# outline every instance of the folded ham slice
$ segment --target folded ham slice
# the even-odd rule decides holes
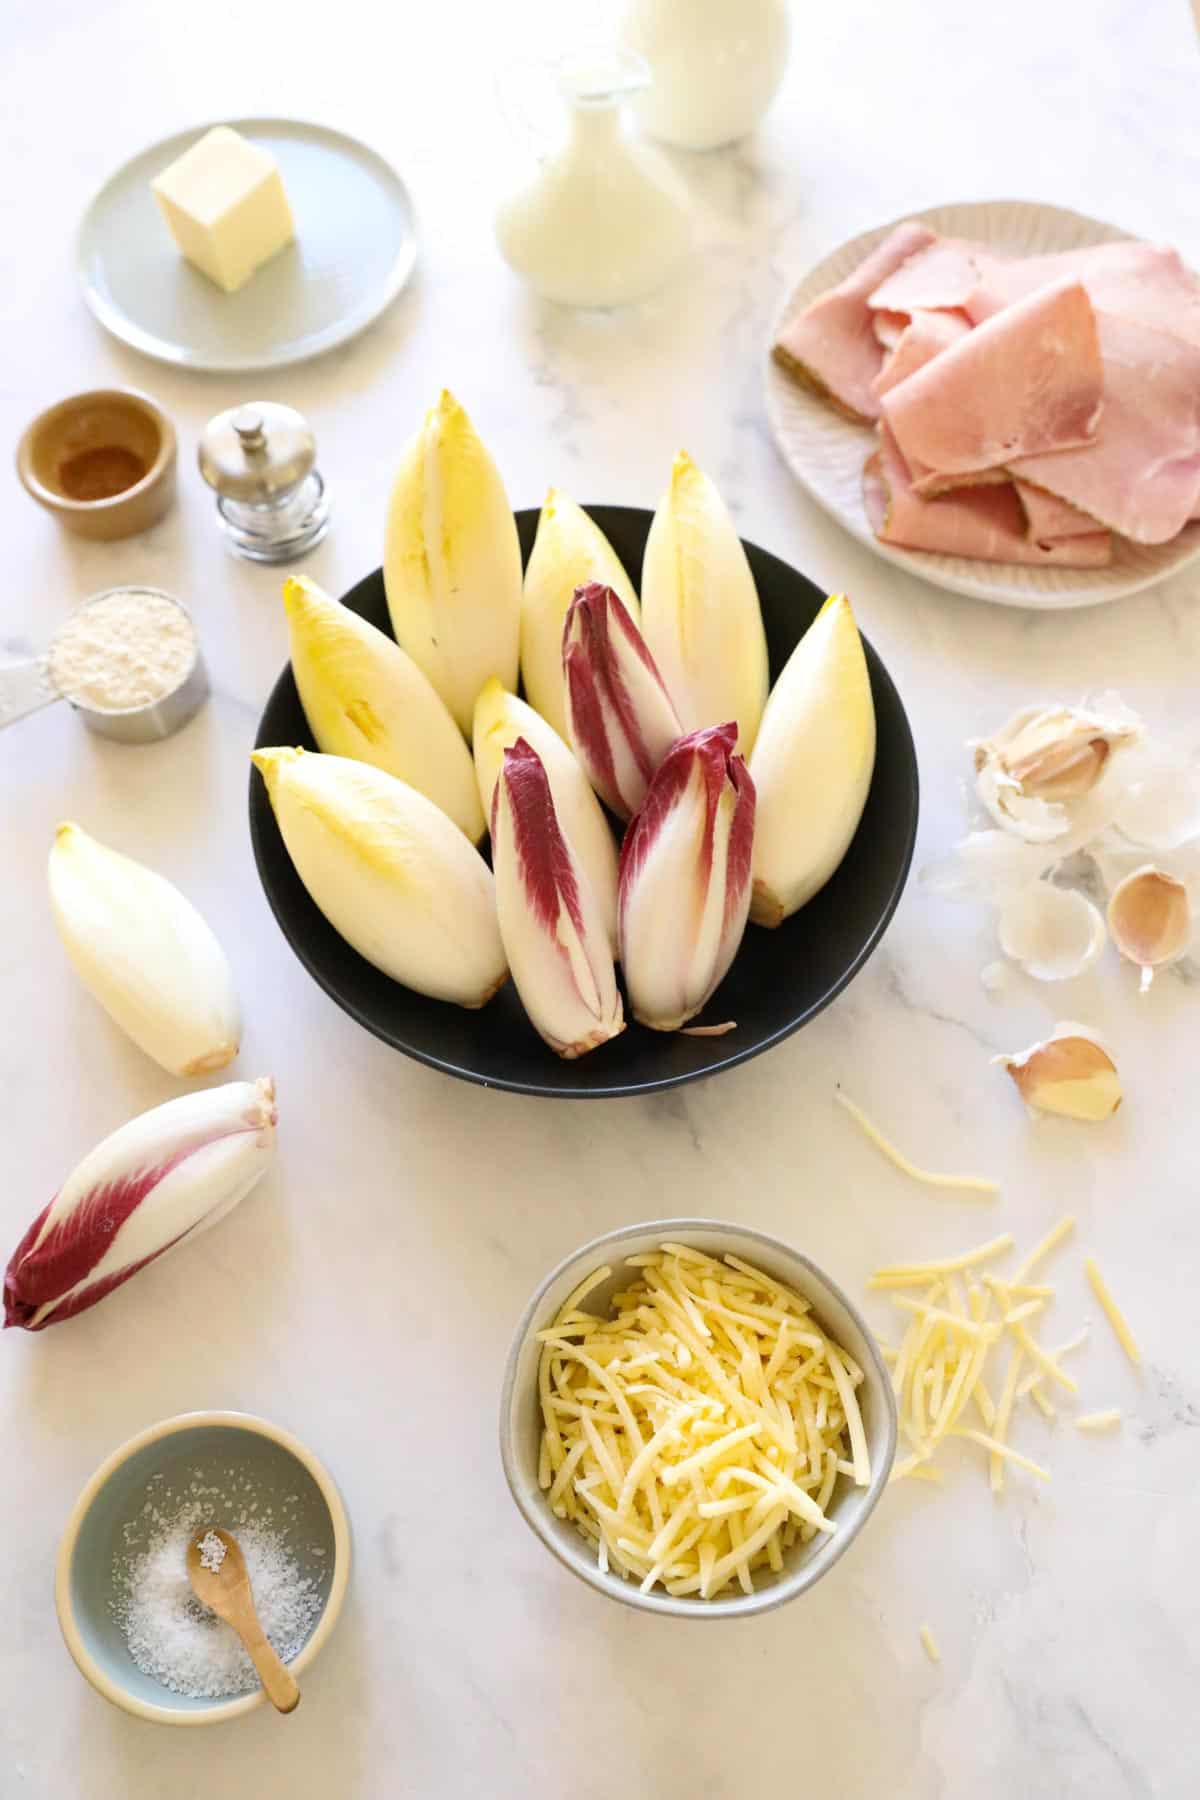
[[[972,329],[965,315],[958,310],[932,311],[917,310],[911,317],[911,321],[898,339],[873,384],[874,392],[880,397],[922,367]]]
[[[982,268],[979,288],[961,303],[973,321],[977,323],[1052,282],[1070,276],[1082,281],[1096,310],[1132,319],[1200,346],[1200,280],[1187,269],[1176,250],[1128,239],[1072,251],[1010,261],[993,260]]]
[[[1086,512],[1103,524],[1141,543],[1162,543],[1173,537],[1200,507],[1200,348],[1132,320],[1101,313],[1098,322],[1104,374],[1104,404],[1098,439],[1089,448],[1023,456],[1009,461],[1010,472]],[[983,326],[970,335],[973,340],[991,326]],[[999,316],[997,323],[1017,310],[1015,306]]]
[[[928,501],[914,492],[904,459],[886,423],[881,424],[879,449],[867,460],[863,477],[864,502],[874,533],[883,542],[912,549],[998,562],[1087,568],[1105,566],[1112,560],[1111,534],[1101,530],[1042,544],[1028,536],[1026,516],[1013,484],[964,488]]]
[[[883,310],[875,310],[872,314],[871,322],[874,333],[880,345],[886,350],[894,350],[910,322],[910,315],[906,312],[894,312]]]
[[[1094,311],[1081,282],[1067,279],[1039,291],[990,318],[882,397],[882,411],[908,464],[916,491],[928,496],[959,484],[956,478],[990,473],[1017,457],[1085,445],[1094,440],[1101,407],[1102,371]]]
[[[937,310],[963,307],[989,274],[996,257],[981,246],[962,240],[946,238],[937,240],[909,257],[868,296],[871,308],[912,313],[919,310]]]
[[[1027,520],[1027,535],[1032,539],[1043,542],[1090,534],[1102,529],[1097,520],[1064,501],[1018,478],[1014,485]]]
[[[819,298],[782,330],[773,350],[774,359],[796,379],[813,389],[841,412],[859,423],[879,417],[880,403],[871,386],[883,363],[883,349],[875,334],[868,297],[904,260],[935,241],[935,235],[923,226],[910,221],[895,228],[846,280]]]

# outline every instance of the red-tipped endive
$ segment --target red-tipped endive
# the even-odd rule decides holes
[[[676,1030],[703,1008],[730,967],[742,939],[749,911],[756,804],[755,786],[743,759],[733,753],[738,734],[735,722],[696,731],[676,741],[658,770],[644,802],[625,836],[620,862],[619,909],[620,954],[632,1011],[639,1022],[659,1030]]]
[[[500,932],[515,985],[530,1020],[543,1039],[565,1059],[576,1059],[624,1030],[623,1009],[602,909],[584,868],[559,825],[549,779],[540,757],[522,737],[506,752],[492,803],[492,845]]]
[[[129,1121],[86,1155],[27,1232],[8,1263],[4,1281],[5,1325],[37,1331],[91,1307],[149,1263],[218,1222],[242,1200],[266,1170],[274,1152],[276,1114],[274,1083],[268,1076],[255,1082],[235,1082],[176,1098]]]
[[[575,751],[596,791],[614,813],[627,820],[640,806],[656,769],[683,727],[639,630],[613,589],[594,582],[577,589],[567,614],[563,637],[563,663],[569,731]]]

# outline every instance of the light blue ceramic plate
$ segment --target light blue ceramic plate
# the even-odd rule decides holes
[[[211,127],[203,124],[161,141],[134,157],[110,178],[88,206],[79,235],[78,263],[85,301],[103,326],[132,347],[159,360],[212,372],[261,370],[311,358],[353,337],[375,320],[406,284],[417,256],[414,217],[408,191],[398,175],[377,153],[345,134],[319,125],[285,119],[253,118],[224,121],[277,158],[295,219],[297,239],[258,271],[238,293],[227,295],[180,257],[150,190],[150,181]]]
[[[289,1548],[302,1574],[318,1582],[323,1604],[307,1639],[289,1665],[297,1677],[314,1659],[335,1625],[348,1583],[351,1555],[348,1521],[337,1487],[321,1463],[290,1433],[262,1419],[230,1411],[183,1414],[152,1426],[120,1447],[97,1471],[79,1497],[61,1540],[56,1573],[56,1606],[66,1645],[82,1673],[104,1697],[140,1718],[171,1725],[203,1725],[237,1717],[263,1704],[262,1690],[229,1698],[194,1699],[169,1691],[135,1665],[114,1612],[118,1565],[145,1548],[152,1521],[142,1509],[162,1489],[185,1495],[198,1483],[216,1511],[213,1523],[236,1522],[251,1493],[260,1515],[287,1518]]]

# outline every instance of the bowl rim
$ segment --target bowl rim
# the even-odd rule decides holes
[[[32,498],[49,510],[68,514],[90,516],[115,510],[148,491],[159,482],[174,463],[177,451],[176,431],[169,417],[151,396],[135,388],[113,386],[84,391],[67,396],[40,411],[26,426],[17,444],[16,465],[20,481]],[[132,403],[131,408],[147,416],[158,432],[158,448],[150,466],[139,480],[115,494],[96,500],[76,500],[45,485],[36,474],[33,461],[33,447],[38,434],[53,421],[85,404],[105,400]]]
[[[564,1568],[602,1595],[642,1611],[688,1619],[744,1617],[773,1610],[814,1586],[843,1556],[865,1526],[887,1487],[898,1444],[898,1413],[890,1376],[874,1335],[861,1310],[818,1264],[782,1239],[757,1228],[711,1217],[646,1219],[602,1233],[561,1259],[539,1283],[519,1319],[507,1354],[501,1391],[499,1422],[500,1453],[504,1474],[514,1502],[532,1532]],[[875,1463],[856,1520],[832,1539],[825,1554],[749,1595],[700,1603],[664,1593],[642,1594],[636,1585],[566,1555],[551,1527],[551,1516],[539,1493],[540,1506],[528,1504],[520,1483],[511,1423],[518,1359],[532,1332],[546,1293],[569,1269],[587,1259],[607,1260],[602,1252],[648,1232],[686,1242],[688,1232],[723,1232],[802,1266],[816,1286],[845,1308],[867,1344],[869,1372],[884,1401],[884,1455]]]
[[[96,1497],[114,1473],[132,1456],[144,1448],[190,1429],[213,1426],[228,1427],[270,1440],[289,1452],[312,1476],[329,1511],[334,1537],[333,1577],[326,1603],[312,1634],[289,1666],[299,1676],[313,1661],[334,1629],[342,1608],[349,1579],[352,1553],[348,1519],[338,1487],[322,1462],[290,1431],[258,1416],[237,1410],[196,1410],[175,1415],[144,1428],[117,1447],[92,1474],[76,1500],[60,1540],[55,1569],[55,1604],[60,1628],[67,1648],[80,1671],[101,1696],[134,1716],[159,1724],[187,1727],[217,1723],[249,1713],[266,1702],[263,1688],[197,1710],[151,1704],[132,1694],[104,1672],[83,1643],[71,1599],[71,1571],[80,1528]]]
[[[643,1097],[709,1079],[772,1050],[816,1018],[841,995],[875,954],[888,930],[903,897],[911,871],[920,819],[920,766],[913,729],[898,684],[870,637],[859,631],[870,671],[877,672],[896,703],[911,771],[911,801],[907,813],[903,852],[879,916],[857,953],[812,1009],[790,1019],[754,1044],[736,1045],[733,1036],[719,1041],[730,1046],[720,1059],[697,1068],[644,1080],[566,1089],[547,1082],[508,1078],[449,1060],[412,1042],[400,1043],[365,1009],[346,996],[301,935],[295,933],[265,874],[267,815],[271,812],[258,770],[250,768],[247,796],[251,846],[260,887],[287,946],[318,987],[354,1022],[390,1048],[438,1073],[495,1091],[539,1099],[601,1102]],[[582,509],[606,532],[606,513],[636,513],[650,521],[653,509],[616,502],[585,502]],[[278,699],[283,685],[294,678],[290,656],[269,690],[255,729],[255,747],[262,747],[265,715]],[[739,538],[746,552],[775,564],[814,587],[821,586],[785,558],[747,538]],[[342,604],[367,583],[383,579],[380,565],[346,586],[339,597]],[[538,507],[518,508],[512,513],[519,526],[523,514],[538,518]]]

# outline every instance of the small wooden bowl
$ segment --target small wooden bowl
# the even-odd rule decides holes
[[[134,390],[115,388],[87,392],[64,399],[36,417],[21,436],[16,455],[18,475],[27,492],[70,532],[94,540],[114,540],[140,533],[161,519],[174,497],[176,473],[176,434],[169,419],[150,397]]]

